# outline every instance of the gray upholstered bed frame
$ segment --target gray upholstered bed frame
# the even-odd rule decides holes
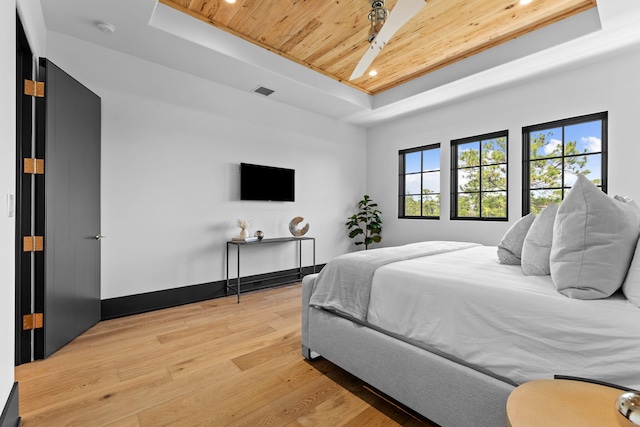
[[[443,427],[507,427],[506,400],[515,386],[403,341],[334,314],[325,310],[309,306],[309,300],[316,275],[307,275],[302,282],[302,354],[311,361],[313,353],[321,356],[356,376],[370,385]]]

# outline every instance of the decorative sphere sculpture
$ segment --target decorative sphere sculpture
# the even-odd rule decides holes
[[[615,404],[618,420],[621,426],[630,427],[640,425],[640,392],[625,392],[618,397]]]
[[[256,237],[259,239],[257,240],[262,240],[264,237],[264,233],[262,232],[264,231],[258,230],[254,233],[254,237]]]
[[[298,224],[299,224],[305,219],[302,217],[297,217],[293,218],[289,224],[289,230],[294,237],[300,237],[307,233],[309,229],[309,225],[308,223],[301,229],[297,228]]]

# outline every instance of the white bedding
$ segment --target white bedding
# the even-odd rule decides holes
[[[378,268],[373,277],[367,322],[392,333],[400,335],[517,383],[540,378],[551,378],[556,374],[589,378],[640,389],[640,310],[618,294],[603,300],[583,300],[571,299],[557,292],[549,276],[523,276],[521,266],[499,265],[494,246],[479,246],[457,251],[397,262]]]

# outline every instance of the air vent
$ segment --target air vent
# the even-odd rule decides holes
[[[275,91],[262,86],[259,86],[253,90],[253,92],[261,94],[265,96],[268,96],[270,95]]]

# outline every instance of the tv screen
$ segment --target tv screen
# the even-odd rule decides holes
[[[240,168],[240,196],[241,200],[274,201],[289,201],[293,202],[295,199],[295,171],[290,169],[251,164],[241,163]]]

